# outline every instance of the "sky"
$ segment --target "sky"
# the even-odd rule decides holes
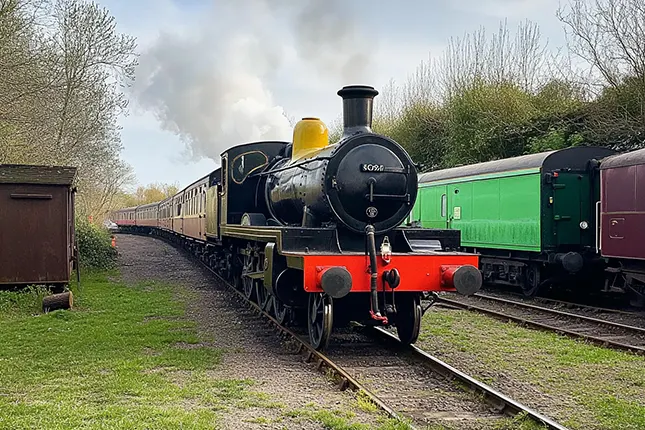
[[[555,15],[559,0],[204,0],[99,0],[116,18],[118,30],[136,37],[140,57],[135,82],[126,90],[130,101],[128,115],[120,120],[123,149],[121,157],[133,167],[139,186],[155,182],[177,183],[181,188],[219,167],[219,154],[231,146],[255,140],[268,139],[290,140],[292,130],[290,120],[314,115],[329,124],[342,114],[342,102],[336,93],[343,85],[366,84],[381,90],[391,79],[403,83],[421,62],[440,55],[451,37],[459,37],[483,27],[492,34],[505,18],[511,30],[527,19],[539,25],[541,34],[554,51],[565,44],[564,30]]]

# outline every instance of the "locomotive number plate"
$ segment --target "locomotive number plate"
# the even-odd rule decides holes
[[[381,164],[373,164],[365,163],[360,165],[360,168],[362,172],[382,172],[385,170],[385,166]]]

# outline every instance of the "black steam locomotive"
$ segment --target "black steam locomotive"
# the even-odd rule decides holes
[[[407,228],[400,226],[411,210],[417,195],[417,171],[407,152],[395,141],[371,131],[373,99],[378,93],[373,87],[349,85],[337,93],[343,98],[344,134],[338,142],[329,144],[327,127],[317,118],[304,118],[294,128],[293,142],[256,142],[232,147],[221,155],[222,167],[159,204],[156,212],[147,207],[144,215],[137,217],[137,208],[123,209],[112,217],[123,227],[152,231],[183,243],[226,278],[243,290],[248,297],[283,321],[294,311],[305,311],[311,345],[319,349],[327,346],[333,326],[345,325],[351,321],[384,326],[395,325],[401,342],[414,343],[418,337],[422,314],[420,299],[423,292],[455,291],[470,295],[480,288],[482,282],[476,255],[457,252],[460,242],[460,231]],[[135,223],[119,222],[120,218],[130,219],[126,211],[135,211]],[[185,204],[203,196],[206,204]]]

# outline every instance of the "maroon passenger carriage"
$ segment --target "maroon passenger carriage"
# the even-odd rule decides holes
[[[608,287],[627,290],[631,292],[630,296],[636,297],[631,303],[641,306],[645,305],[645,149],[608,157],[601,163],[601,198],[599,203],[600,209],[600,227],[598,247],[602,256],[607,259],[609,276],[607,278]]]

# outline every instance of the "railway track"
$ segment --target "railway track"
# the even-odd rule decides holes
[[[299,333],[297,326],[292,329],[281,324],[270,314],[256,303],[247,299],[243,293],[224,279],[204,262],[188,253],[230,290],[240,301],[269,323],[282,340],[293,346],[293,352],[303,355],[305,362],[315,363],[316,369],[332,377],[340,390],[350,389],[364,393],[377,407],[393,418],[407,424],[408,428],[415,429],[419,423],[424,426],[438,421],[449,422],[453,425],[463,424],[467,428],[489,428],[497,421],[510,416],[526,416],[547,429],[562,430],[566,427],[497,391],[491,387],[469,376],[417,347],[402,345],[394,334],[384,329],[359,328],[339,329],[332,347],[324,354],[315,350],[309,345],[306,330]],[[464,396],[464,391],[474,393],[474,396]]]
[[[585,340],[603,346],[645,355],[645,328],[611,320],[527,303],[478,293],[471,297],[460,297],[456,299],[451,299],[440,296],[436,299],[437,304],[476,312],[492,316],[502,320],[511,321],[534,328],[558,333]],[[622,314],[622,311],[577,305],[578,312],[597,312],[602,311],[608,314]],[[574,308],[574,303],[569,305]]]
[[[565,308],[575,313],[581,313],[588,316],[595,315],[608,319],[616,318],[625,319],[633,319],[637,322],[633,325],[645,325],[645,312],[639,309],[629,310],[614,308],[593,306],[593,305],[574,302],[546,297],[538,296],[529,298],[521,294],[493,291],[489,291],[483,295],[488,296],[513,299],[520,302],[529,303],[539,303],[544,305],[562,309]]]

